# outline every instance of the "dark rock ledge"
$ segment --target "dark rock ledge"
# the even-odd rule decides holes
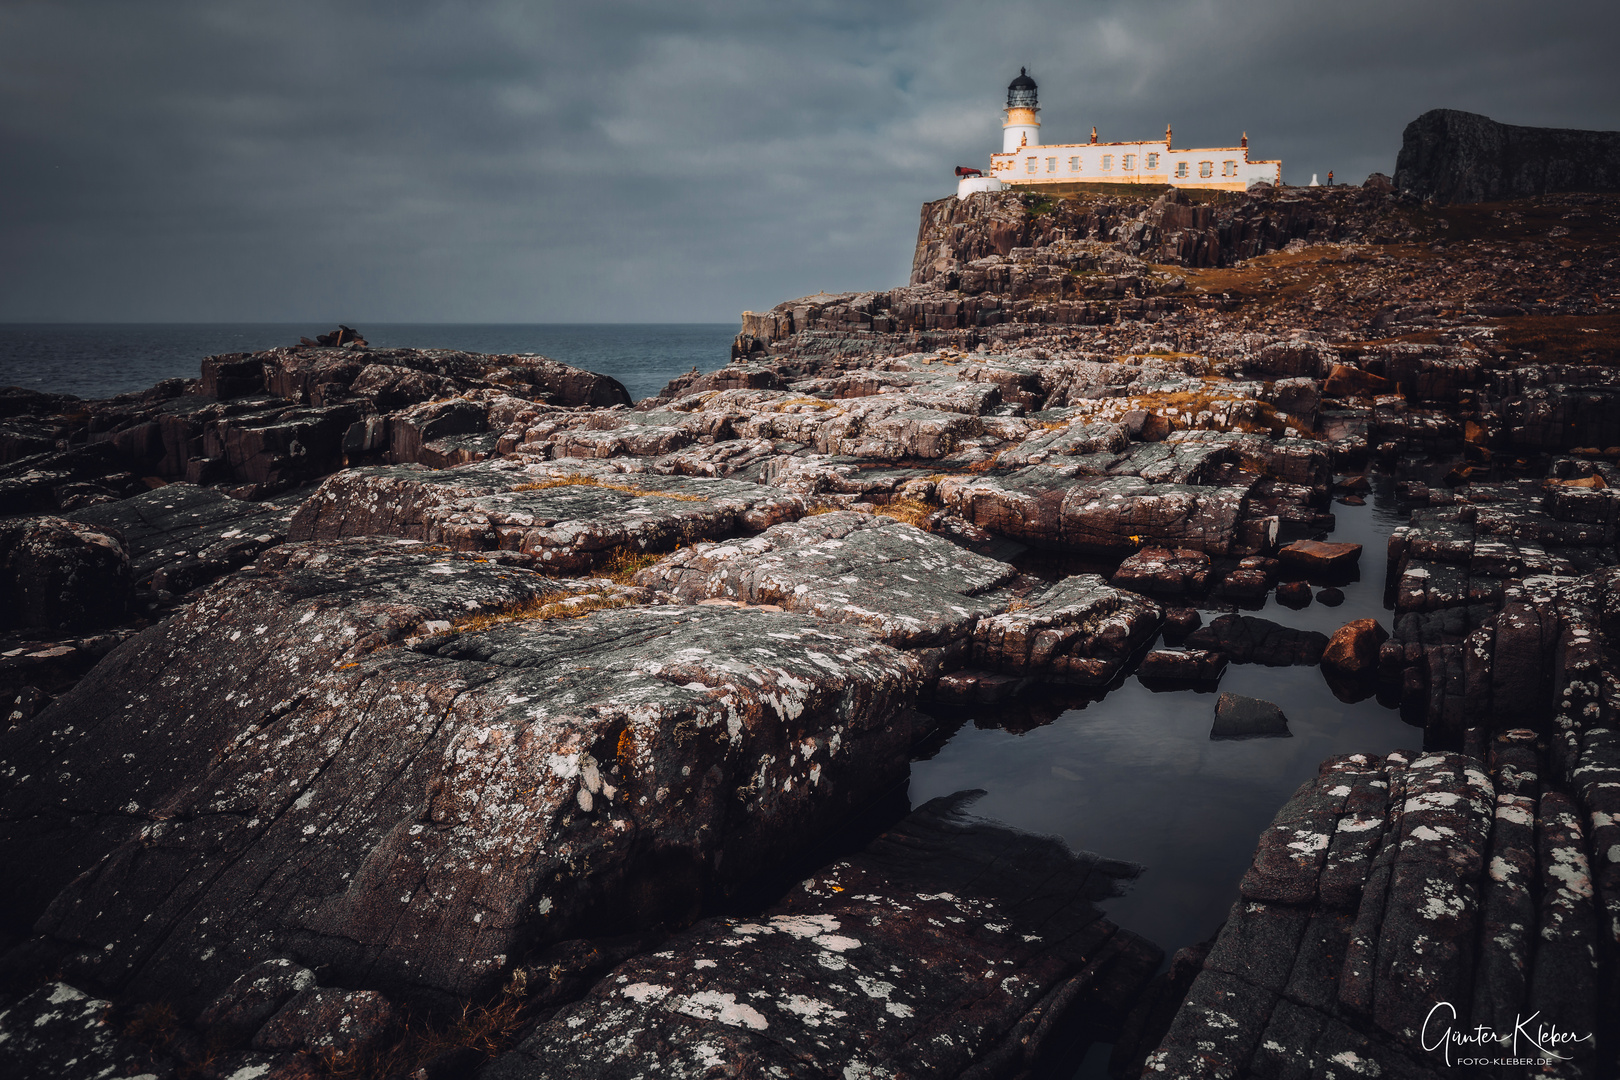
[[[860,853],[796,885],[780,903],[755,917],[707,920],[611,972],[583,1000],[560,1011],[479,1075],[487,1080],[551,1077],[711,1076],[717,1066],[735,1075],[804,1077],[901,1075],[981,1077],[1009,1075],[1047,1062],[1057,1045],[1072,1053],[1094,1038],[1110,1039],[1162,956],[1156,947],[1103,918],[1093,902],[1116,894],[1118,882],[1140,868],[1067,852],[1060,844],[966,817],[960,796],[924,805]]]

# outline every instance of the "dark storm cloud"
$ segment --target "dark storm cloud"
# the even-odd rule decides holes
[[[1606,54],[1620,27],[1614,4],[1433,3],[1133,2],[738,3],[247,3],[119,2],[0,5],[0,319],[518,321],[725,320],[807,292],[888,286],[905,280],[919,203],[949,193],[954,164],[983,165],[998,142],[1004,84],[1024,64],[1040,82],[1045,141],[1151,137],[1173,122],[1178,145],[1229,145],[1246,130],[1256,157],[1281,157],[1291,183],[1333,169],[1342,180],[1392,169],[1404,123],[1432,106],[1471,109],[1511,123],[1615,129],[1620,96]]]

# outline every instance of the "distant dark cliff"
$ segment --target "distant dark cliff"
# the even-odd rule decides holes
[[[1517,126],[1498,123],[1482,115],[1440,108],[1423,114],[1406,127],[1396,166],[1395,184],[1399,190],[1449,203],[1485,202],[1572,191],[1620,191],[1620,133]]]

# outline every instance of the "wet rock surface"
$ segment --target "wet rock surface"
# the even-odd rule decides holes
[[[1286,718],[1280,708],[1271,702],[1232,693],[1222,693],[1217,700],[1210,738],[1217,739],[1263,737],[1285,737],[1290,734]]]
[[[1320,661],[1329,642],[1327,636],[1315,631],[1303,631],[1255,616],[1228,614],[1220,616],[1187,636],[1186,641],[1190,647],[1218,653],[1237,663],[1256,663],[1270,666],[1313,665]]]

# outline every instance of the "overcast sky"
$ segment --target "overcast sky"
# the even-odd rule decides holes
[[[983,166],[996,149],[1006,84],[1024,64],[1040,85],[1044,142],[1156,137],[1172,122],[1177,145],[1230,145],[1247,130],[1253,157],[1282,158],[1286,182],[1392,171],[1404,124],[1431,107],[1465,108],[1514,124],[1620,129],[1620,89],[1611,54],[1620,34],[1620,4],[1597,2],[1172,0],[1038,2],[817,0],[550,3],[176,0],[0,2],[0,321],[630,322],[725,321],[803,294],[904,284],[921,203],[954,191],[953,165]]]

